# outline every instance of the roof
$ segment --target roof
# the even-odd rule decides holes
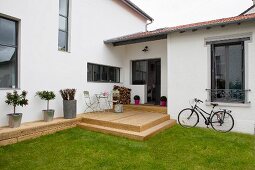
[[[136,12],[145,18],[151,21],[155,20],[136,5],[132,2],[129,0],[121,0],[121,1],[131,8]]]
[[[231,24],[239,24],[243,22],[255,21],[255,13],[251,14],[243,15],[232,17],[219,19],[207,21],[205,22],[201,22],[190,24],[163,28],[151,31],[137,33],[119,37],[103,41],[107,44],[112,44],[115,46],[128,44],[132,44],[142,42],[157,40],[161,39],[165,39],[169,33],[176,32],[180,32],[180,33],[191,30],[195,31],[199,29],[209,29],[212,27],[219,26],[223,26]]]

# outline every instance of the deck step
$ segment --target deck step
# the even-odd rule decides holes
[[[167,107],[158,106],[154,105],[135,105],[129,104],[131,105],[124,105],[124,110],[133,110],[138,111],[151,112],[158,113],[167,114]]]
[[[152,117],[155,115],[153,115],[150,117],[147,116],[148,122],[144,124],[139,123],[139,119],[145,119],[145,118],[138,114],[139,115],[134,115],[115,120],[115,119],[109,121],[91,118],[85,117],[82,120],[83,123],[91,124],[96,125],[112,128],[125,130],[137,132],[141,132],[146,130],[159,124],[171,119],[169,115],[159,115],[158,113],[158,117]]]
[[[117,136],[125,137],[131,139],[143,141],[162,131],[175,125],[176,124],[176,120],[168,120],[159,124],[144,131],[140,132],[131,131],[127,130],[120,129],[109,127],[92,124],[86,123],[79,123],[77,126],[81,128],[89,130],[103,133],[107,134],[111,134]]]

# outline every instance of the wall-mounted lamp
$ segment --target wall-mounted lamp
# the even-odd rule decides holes
[[[144,52],[148,52],[149,51],[149,47],[147,46],[146,45],[142,51]]]

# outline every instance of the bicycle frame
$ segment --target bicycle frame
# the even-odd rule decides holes
[[[198,113],[203,117],[205,121],[209,121],[209,124],[211,120],[211,116],[215,113],[214,110],[215,107],[214,106],[210,113],[207,112],[198,106],[197,105],[196,103],[195,106],[192,106],[192,110],[196,112],[197,113]],[[210,117],[206,117],[204,114],[208,115]]]

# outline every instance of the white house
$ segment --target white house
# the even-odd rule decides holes
[[[78,113],[82,113],[85,108],[82,91],[87,90],[93,94],[111,90],[114,84],[126,86],[132,89],[132,96],[137,94],[141,96],[142,103],[158,104],[160,96],[168,96],[168,112],[173,118],[177,118],[179,111],[188,106],[190,100],[196,97],[206,101],[204,107],[209,110],[211,102],[216,102],[224,107],[232,110],[235,121],[235,131],[254,134],[255,114],[254,98],[255,82],[255,68],[251,66],[255,65],[255,44],[253,40],[255,33],[255,15],[252,11],[254,6],[239,16],[205,22],[160,29],[152,31],[145,31],[147,25],[153,21],[151,17],[128,0],[28,0],[23,1],[13,0],[0,0],[0,102],[0,126],[6,126],[8,120],[6,114],[11,112],[11,108],[4,103],[6,92],[16,89],[28,91],[29,106],[17,109],[24,113],[23,122],[41,120],[43,116],[41,111],[46,105],[35,96],[37,90],[53,90],[57,93],[62,88],[76,88],[78,92],[76,98],[78,102]],[[56,117],[62,117],[62,100],[59,94],[50,106],[56,110]]]

